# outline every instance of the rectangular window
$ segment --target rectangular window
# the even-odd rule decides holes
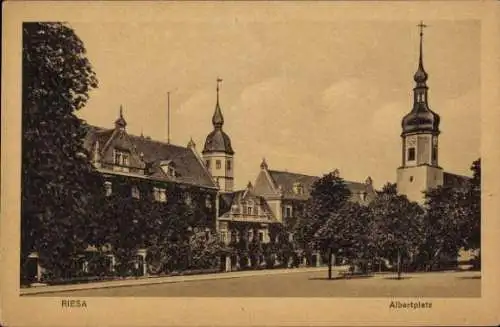
[[[121,157],[122,153],[119,151],[115,150],[114,157],[114,164],[117,165],[121,165]]]
[[[264,239],[264,233],[260,231],[259,234],[259,240],[262,242]]]
[[[210,160],[206,160],[206,167],[209,168],[210,168]]]
[[[216,169],[221,169],[221,161],[220,160],[216,160]]]
[[[284,209],[284,217],[287,218],[292,217],[292,207],[290,206],[286,206]]]
[[[108,181],[106,181],[105,184],[105,192],[106,196],[110,196],[112,193],[112,183]]]
[[[231,169],[231,161],[229,160],[228,159],[226,165],[227,171],[230,171]]]
[[[415,149],[416,148],[412,147],[408,149],[408,161],[414,161],[415,159]]]
[[[122,156],[122,165],[124,166],[128,166],[129,164],[129,155],[127,153],[123,153]]]
[[[432,150],[432,161],[435,162],[437,161],[437,147],[433,147]]]
[[[165,202],[167,201],[166,194],[166,190],[164,189],[160,189],[159,192],[159,201],[161,202]]]
[[[221,231],[220,233],[220,237],[222,242],[227,242],[227,231]]]
[[[166,190],[162,188],[155,188],[157,187],[153,188],[153,197],[155,201],[161,202],[165,202],[167,201],[166,194]]]
[[[252,215],[252,208],[253,207],[249,206],[247,208],[247,213],[248,215]]]
[[[131,196],[134,198],[139,199],[140,197],[140,192],[138,187],[136,186],[132,186],[131,191]]]

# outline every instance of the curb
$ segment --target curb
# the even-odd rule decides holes
[[[180,276],[160,277],[153,277],[131,280],[118,280],[85,284],[65,285],[42,286],[24,289],[20,289],[20,296],[27,295],[40,294],[81,290],[126,287],[160,284],[210,280],[226,279],[263,276],[283,274],[313,272],[326,271],[329,267],[315,267],[313,268],[303,268],[281,269],[250,271],[225,272],[203,275]]]

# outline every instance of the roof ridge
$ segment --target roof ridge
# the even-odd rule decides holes
[[[321,176],[307,175],[307,174],[291,172],[287,171],[273,170],[269,169],[268,171],[271,173],[281,173],[293,175],[298,175],[306,177],[315,178],[321,178]],[[363,185],[366,183],[359,181],[353,181],[342,178],[345,184],[358,184]]]
[[[184,149],[188,149],[187,147],[180,145],[170,143],[153,139],[149,137],[134,135],[135,134],[126,133],[130,136],[134,138],[145,140],[145,141],[157,143],[163,145],[175,147]]]
[[[281,173],[297,175],[305,176],[307,177],[320,178],[320,176],[311,175],[307,175],[307,174],[291,172],[287,171],[275,170],[269,169],[268,171],[271,173]]]
[[[187,149],[187,147],[180,145],[169,143],[151,138],[152,137],[147,137],[133,134],[127,132],[127,135],[133,138],[136,138],[145,140],[149,142],[153,142],[161,144],[180,148]],[[90,124],[86,124],[91,128],[102,130],[97,132],[100,132],[112,131],[115,129],[113,128],[107,128]]]

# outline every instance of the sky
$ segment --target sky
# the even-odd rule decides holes
[[[194,20],[168,19],[151,21],[91,22],[69,22],[85,45],[88,57],[97,75],[99,87],[91,92],[88,104],[77,114],[91,125],[112,128],[122,104],[129,134],[143,134],[158,140],[167,140],[167,92],[170,92],[171,118],[171,143],[185,146],[192,137],[201,153],[206,136],[213,128],[211,122],[216,100],[216,78],[222,78],[220,102],[225,121],[223,129],[230,136],[235,154],[235,188],[244,188],[249,181],[255,181],[264,156],[270,168],[319,176],[337,169],[345,180],[363,181],[370,175],[377,187],[396,180],[396,170],[401,163],[401,118],[412,109],[413,74],[417,70],[419,41],[417,21],[394,20],[390,21],[315,19],[250,19],[242,11],[219,19],[201,16]],[[428,74],[429,107],[441,116],[440,165],[447,171],[470,176],[469,164],[480,156],[480,22],[472,20],[432,20],[424,22],[430,26],[424,30],[424,66]]]

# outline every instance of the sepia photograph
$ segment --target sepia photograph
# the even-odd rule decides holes
[[[484,190],[485,174],[480,168],[484,155],[484,25],[479,14],[451,19],[424,13],[394,18],[335,19],[335,4],[321,2],[306,10],[307,3],[153,2],[136,8],[131,2],[120,7],[90,5],[86,14],[21,19],[14,24],[18,38],[19,107],[7,109],[17,114],[17,174],[9,173],[9,182],[18,184],[16,216],[8,216],[18,227],[12,246],[17,281],[11,280],[18,301],[56,301],[58,310],[78,310],[82,315],[104,297],[117,305],[129,299],[168,301],[172,299],[277,301],[384,299],[384,310],[432,311],[440,300],[480,301],[485,294],[484,277]],[[315,320],[277,320],[271,324],[308,324]],[[2,145],[2,176],[6,175],[5,149]],[[8,188],[2,177],[2,199]],[[221,324],[218,320],[204,321],[203,325]],[[112,19],[104,17],[104,6]],[[250,319],[250,325],[263,325]]]

